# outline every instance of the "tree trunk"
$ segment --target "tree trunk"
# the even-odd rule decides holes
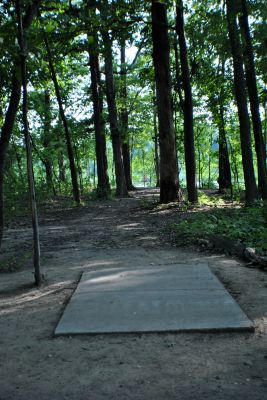
[[[226,138],[225,124],[224,109],[222,102],[221,101],[219,107],[219,111],[220,117],[218,122],[219,138],[219,177],[218,181],[219,185],[219,193],[223,193],[225,189],[232,189],[231,176],[231,172],[227,145]]]
[[[98,195],[101,197],[107,197],[110,192],[110,188],[107,167],[106,144],[103,116],[102,113],[103,108],[100,90],[100,76],[99,67],[98,54],[90,50],[89,52],[90,60],[91,84],[92,96],[93,100],[94,116],[95,138],[96,158],[97,164],[98,188]]]
[[[21,161],[22,157],[20,153],[19,155],[19,152],[15,142],[12,142],[12,144],[15,154],[16,159],[19,172],[19,178],[21,183],[23,183],[24,179],[22,168],[22,164]]]
[[[201,152],[199,146],[198,147],[198,174],[199,190],[202,186],[201,181]]]
[[[2,242],[4,223],[4,187],[3,189],[4,181],[4,173],[6,156],[12,132],[21,96],[21,92],[20,59],[17,59],[14,65],[12,76],[11,94],[10,96],[9,105],[6,113],[4,122],[1,130],[0,145],[0,247],[1,249]],[[40,0],[35,0],[28,6],[27,10],[23,19],[23,29],[26,30],[30,27],[31,23],[37,12],[39,6]]]
[[[239,20],[245,46],[244,55],[246,78],[246,82],[248,90],[254,135],[258,169],[258,180],[260,192],[263,199],[267,200],[267,182],[266,159],[266,149],[265,149],[259,106],[259,100],[257,87],[255,67],[253,47],[248,19],[247,3],[246,0],[241,0],[242,10],[242,14],[239,15]]]
[[[79,179],[79,184],[81,196],[83,193],[83,177],[82,168],[78,151],[77,146],[74,146],[74,150],[75,156],[77,167],[77,172]]]
[[[225,118],[225,108],[224,104],[225,100],[225,60],[223,59],[219,60],[218,69],[218,76],[220,84],[218,87],[218,92],[211,93],[210,102],[210,108],[213,116],[214,122],[218,128],[218,142],[219,146],[218,157],[219,174],[218,179],[219,188],[218,193],[225,193],[225,189],[230,189],[232,194],[232,187],[231,168],[229,159],[229,155],[226,137]]]
[[[122,144],[122,150],[123,160],[125,175],[127,190],[135,190],[132,182],[130,162],[130,152],[128,130],[128,121],[127,98],[127,73],[125,51],[125,39],[122,39],[120,49],[121,53],[121,72],[120,70],[121,78],[121,87],[120,94],[122,105],[120,116],[120,121]]]
[[[30,200],[32,215],[33,239],[34,260],[35,280],[36,285],[38,286],[42,283],[42,278],[40,268],[40,252],[39,231],[36,202],[35,191],[34,177],[32,157],[32,152],[29,128],[28,121],[28,105],[27,82],[26,61],[27,53],[21,11],[20,4],[20,0],[16,0],[16,10],[18,21],[18,40],[20,48],[21,55],[20,56],[22,88],[23,88],[23,102],[22,106],[23,120],[24,134],[26,146],[27,160],[27,164],[28,180],[30,195]]]
[[[180,76],[180,68],[179,57],[178,44],[177,35],[175,35],[174,41],[175,59],[175,70],[176,86],[176,90],[178,94],[179,104],[181,110],[184,110],[184,101],[183,97],[181,81]]]
[[[116,197],[122,197],[127,196],[127,189],[124,168],[123,162],[122,153],[121,137],[119,129],[117,107],[115,93],[113,66],[112,41],[109,34],[107,26],[103,28],[102,34],[104,46],[105,70],[106,92],[108,108],[110,126],[114,160],[116,181]],[[107,0],[103,1],[102,14],[103,21],[106,21],[107,17],[107,10],[108,4]]]
[[[181,194],[179,190],[179,185],[176,150],[174,126],[172,110],[171,87],[169,51],[168,25],[167,22],[167,13],[165,4],[154,1],[152,3],[152,29],[153,51],[153,58],[155,73],[157,104],[159,128],[160,162],[160,200],[163,204],[181,199]]]
[[[43,36],[47,53],[49,66],[51,74],[52,79],[54,86],[60,114],[64,129],[66,145],[67,145],[67,150],[71,175],[73,194],[74,201],[78,204],[80,204],[80,196],[77,176],[77,172],[75,164],[73,148],[70,131],[68,125],[63,106],[60,90],[58,83],[57,78],[52,59],[52,57],[47,37],[45,31],[43,31]]]
[[[159,160],[158,143],[158,135],[157,116],[157,109],[156,98],[155,87],[153,84],[153,117],[154,137],[153,136],[154,143],[154,159],[155,165],[156,183],[156,187],[160,187],[160,164]]]
[[[178,0],[176,10],[177,15],[176,20],[176,30],[178,37],[180,52],[180,58],[182,77],[182,81],[184,92],[183,112],[184,116],[184,145],[185,155],[186,177],[187,184],[188,200],[193,203],[197,202],[198,198],[196,183],[196,173],[195,150],[194,142],[193,119],[193,105],[191,85],[190,80],[189,67],[187,57],[187,50],[184,29],[183,4],[184,3]]]
[[[100,81],[99,59],[97,31],[93,28],[93,36],[94,40],[93,44],[89,44],[89,60],[91,79],[91,86],[94,114],[95,142],[97,171],[98,183],[97,188],[98,196],[101,197],[106,198],[110,192],[110,187],[108,173],[108,167],[106,151],[106,145],[105,128],[103,116],[103,104]],[[95,16],[96,0],[88,0],[88,10],[93,19]]]
[[[245,78],[244,73],[242,51],[236,18],[237,14],[235,0],[226,0],[227,10],[228,29],[230,41],[233,60],[235,94],[238,111],[240,130],[240,135],[242,156],[242,160],[245,184],[245,191],[246,203],[249,204],[253,203],[258,197],[257,189],[254,171],[252,151],[250,125],[247,103]]]
[[[0,146],[0,249],[1,247],[3,234],[4,222],[4,176],[5,164],[6,156],[14,124],[16,116],[21,95],[21,81],[18,77],[17,79],[17,75],[14,71],[12,82],[12,89],[8,109],[6,114],[4,123],[1,131]]]
[[[238,187],[238,191],[240,192],[239,176],[238,172],[238,168],[236,156],[234,153],[230,140],[229,141],[229,146],[231,161],[230,166],[232,166],[232,170],[234,178],[234,185]],[[233,193],[233,188],[232,190],[232,195]]]
[[[58,167],[59,173],[58,175],[59,183],[61,182],[65,183],[66,181],[66,167],[64,161],[64,156],[62,151],[60,149],[60,151],[58,155]]]
[[[95,189],[96,186],[96,162],[94,158],[93,163],[93,185]]]
[[[43,144],[45,152],[44,163],[45,167],[46,177],[47,186],[49,189],[53,188],[53,172],[51,158],[50,154],[51,148],[50,140],[51,136],[51,109],[50,94],[48,89],[46,89],[44,95],[45,110],[44,111],[45,115],[44,116],[44,125],[43,140]]]

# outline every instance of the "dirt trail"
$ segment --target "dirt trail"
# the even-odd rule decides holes
[[[31,263],[29,259],[31,230],[26,220],[21,220],[9,228],[5,235],[4,247],[0,259],[3,264],[12,261],[14,268],[21,266],[15,273],[0,273],[0,400],[19,399],[23,400],[100,399],[140,399],[144,400],[181,399],[263,399],[267,393],[267,327],[266,322],[267,286],[267,274],[261,271],[245,268],[241,261],[221,255],[200,253],[192,249],[185,250],[176,248],[170,237],[163,228],[179,217],[174,210],[153,213],[140,207],[146,197],[157,196],[156,190],[134,192],[131,198],[119,200],[93,202],[81,208],[62,209],[56,206],[42,211],[40,215],[40,227],[42,254],[42,268],[47,280],[45,284],[39,291],[30,285],[33,280]],[[181,262],[201,261],[208,262],[211,268],[219,277],[246,313],[255,323],[256,333],[227,333],[213,334],[203,333],[75,336],[54,338],[53,332],[63,310],[83,271],[105,265],[110,268],[121,263],[128,265]]]

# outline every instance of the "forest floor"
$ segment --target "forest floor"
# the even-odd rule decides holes
[[[81,207],[67,207],[56,201],[41,208],[40,216],[40,232],[42,255],[42,270],[46,279],[45,283],[39,290],[32,286],[33,274],[31,262],[31,230],[29,222],[25,217],[17,219],[9,227],[5,234],[3,249],[0,255],[1,272],[0,279],[0,400],[33,400],[90,399],[94,400],[129,399],[141,400],[208,399],[262,400],[267,395],[267,273],[256,268],[247,268],[241,260],[221,254],[202,252],[193,247],[177,248],[173,234],[166,227],[184,216],[174,208],[150,209],[145,205],[158,195],[157,190],[147,190],[134,191],[128,199],[104,201],[92,201]],[[158,263],[192,262],[197,261],[208,262],[211,270],[216,274],[250,319],[254,321],[255,333],[190,333],[95,335],[64,337],[54,337],[53,333],[62,313],[80,278],[82,272],[105,265],[111,268],[119,263],[131,266]]]

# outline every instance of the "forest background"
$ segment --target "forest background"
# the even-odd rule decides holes
[[[160,186],[160,203],[178,201],[186,206],[215,200],[206,199],[200,189],[216,189],[221,195],[221,204],[231,200],[239,209],[242,204],[253,207],[240,216],[250,222],[244,233],[236,211],[238,239],[251,235],[260,240],[260,251],[265,253],[267,184],[266,161],[267,115],[266,65],[267,29],[266,22],[267,8],[264,0],[248,1],[244,0],[172,2],[112,0],[4,1],[0,4],[0,128],[0,244],[3,235],[4,221],[25,212],[28,197],[27,184],[32,182],[32,205],[34,214],[36,206],[34,188],[39,203],[58,197],[71,198],[77,205],[93,197],[110,198],[114,194],[119,197],[127,196],[128,192],[141,186]],[[192,230],[193,225],[181,227],[185,234]],[[198,231],[203,221],[196,221]],[[250,231],[259,225],[260,232]],[[210,230],[214,220],[205,229]],[[32,170],[34,174],[35,188],[33,184]]]

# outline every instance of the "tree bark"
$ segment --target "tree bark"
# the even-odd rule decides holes
[[[197,202],[198,198],[196,183],[196,172],[195,149],[194,142],[193,119],[193,104],[189,68],[187,56],[187,49],[184,28],[183,1],[178,1],[176,8],[176,30],[178,37],[180,53],[180,58],[182,77],[182,81],[184,93],[183,109],[184,119],[184,146],[185,156],[186,178],[187,184],[188,200],[193,203]]]
[[[159,159],[158,140],[159,142],[158,133],[157,114],[156,94],[155,91],[155,85],[153,85],[153,121],[154,135],[153,139],[154,143],[154,159],[155,165],[156,183],[156,187],[160,187],[160,164]]]
[[[112,40],[110,37],[107,26],[102,29],[102,34],[104,46],[105,72],[106,92],[108,108],[110,126],[113,152],[114,163],[115,167],[116,187],[116,196],[121,198],[128,195],[127,189],[124,169],[122,153],[121,135],[119,129],[117,108],[115,92],[114,78],[113,67]],[[106,21],[107,17],[107,10],[108,4],[107,0],[105,0],[101,11],[103,21]]]
[[[50,48],[47,37],[45,31],[43,31],[43,36],[48,58],[49,67],[56,94],[60,114],[64,129],[66,143],[70,169],[71,175],[73,195],[74,201],[78,204],[80,204],[80,196],[77,175],[77,171],[76,169],[71,135],[68,125],[63,106],[63,104],[57,78],[52,59]]]
[[[21,183],[23,183],[24,179],[22,168],[22,162],[21,164],[22,157],[18,150],[17,146],[15,142],[12,142],[12,144],[15,154],[16,159],[19,172],[19,178]]]
[[[220,115],[218,123],[219,137],[219,177],[218,181],[219,185],[219,193],[223,193],[225,189],[232,189],[231,172],[229,159],[229,155],[227,146],[225,126],[224,107],[220,101],[219,110],[219,115]]]
[[[153,0],[152,5],[152,30],[153,52],[153,58],[155,73],[156,89],[159,131],[160,159],[160,200],[163,204],[181,199],[181,194],[179,190],[179,185],[176,150],[174,126],[172,109],[171,86],[170,70],[168,29],[167,18],[167,13],[165,4]]]
[[[98,196],[105,198],[110,194],[110,187],[108,173],[108,167],[106,151],[106,145],[105,128],[103,116],[103,103],[101,90],[99,62],[98,41],[97,32],[93,27],[92,31],[94,40],[93,44],[89,44],[89,61],[91,80],[91,86],[93,105],[94,112],[93,116],[94,120],[96,159],[98,183],[97,188]],[[95,17],[96,5],[96,0],[88,0],[88,9],[90,16]]]
[[[94,115],[95,141],[96,155],[97,171],[98,183],[97,188],[99,197],[107,197],[110,192],[110,187],[108,173],[108,167],[106,151],[106,141],[104,125],[103,114],[103,106],[101,97],[100,86],[100,79],[99,64],[98,55],[96,52],[89,50],[90,63],[91,83],[92,97],[93,101]]]
[[[43,140],[43,144],[45,152],[44,163],[46,175],[46,181],[48,189],[53,189],[53,172],[51,158],[50,154],[51,148],[50,142],[51,132],[50,133],[51,127],[51,109],[50,94],[48,89],[46,89],[44,95],[44,103],[45,107],[44,112],[44,125]]]
[[[123,160],[125,175],[127,190],[134,190],[134,187],[132,181],[130,161],[130,151],[128,131],[128,121],[127,98],[127,70],[126,66],[125,45],[125,40],[124,37],[121,41],[120,50],[121,60],[121,72],[120,70],[121,78],[121,87],[120,94],[122,105],[120,116],[120,122],[122,142],[122,150]]]
[[[226,137],[225,120],[224,103],[224,85],[222,81],[220,90],[219,101],[219,112],[216,112],[216,118],[218,126],[219,136],[219,176],[218,180],[219,186],[219,192],[222,193],[227,189],[232,189],[231,171],[227,144]],[[224,80],[225,74],[225,62],[226,61],[222,60],[221,65],[221,72],[222,80]]]
[[[1,249],[2,242],[4,223],[4,173],[6,156],[15,120],[20,100],[21,94],[21,78],[20,67],[21,69],[20,59],[17,59],[14,64],[12,75],[11,95],[10,96],[9,104],[1,131],[0,144],[0,247]],[[22,22],[24,31],[28,29],[37,13],[38,8],[41,0],[34,0],[28,7]]]
[[[178,94],[179,104],[181,110],[183,111],[184,109],[184,102],[182,90],[182,86],[180,76],[180,64],[179,59],[178,42],[177,35],[175,35],[174,42],[175,60],[175,72],[176,86],[176,90]]]
[[[42,278],[40,268],[40,250],[39,231],[36,200],[35,193],[34,175],[33,168],[32,156],[32,152],[29,128],[28,121],[28,105],[27,82],[26,60],[27,56],[26,43],[24,33],[21,10],[20,4],[20,0],[16,0],[16,10],[18,21],[18,40],[20,48],[21,79],[22,83],[23,93],[23,101],[22,106],[23,120],[24,134],[26,147],[27,161],[27,166],[28,180],[30,195],[30,200],[32,215],[33,239],[34,261],[35,279],[35,283],[38,287],[42,282]]]
[[[241,10],[242,14],[239,15],[239,20],[244,43],[245,47],[244,51],[244,55],[246,78],[246,82],[248,90],[252,120],[258,169],[258,182],[261,196],[265,201],[267,198],[267,182],[266,159],[266,152],[263,135],[260,115],[258,91],[257,87],[255,67],[253,47],[248,19],[247,0],[241,0]]]
[[[249,204],[253,203],[258,197],[257,189],[254,171],[252,151],[250,125],[247,103],[245,77],[244,75],[242,49],[236,20],[237,16],[236,4],[234,0],[226,0],[228,29],[233,60],[234,74],[234,79],[235,95],[238,111],[240,130],[240,134],[242,157],[242,161],[245,184],[245,195],[246,203]]]

